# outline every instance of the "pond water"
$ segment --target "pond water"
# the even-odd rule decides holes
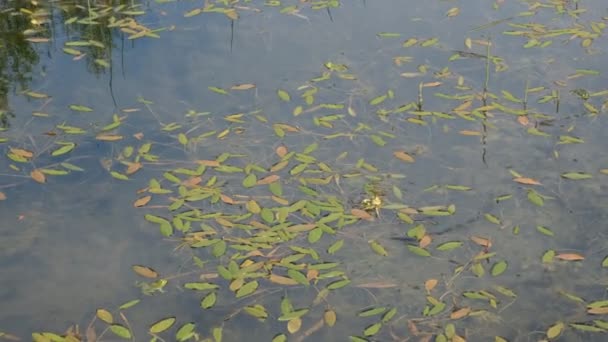
[[[331,0],[79,1],[0,1],[0,340],[69,341],[244,341],[605,341],[608,330],[608,242],[606,238],[608,161],[605,135],[608,105],[607,38],[608,7],[601,1],[465,1]]]

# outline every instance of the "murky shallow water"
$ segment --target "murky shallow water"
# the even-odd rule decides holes
[[[61,51],[66,40],[108,38],[109,32],[65,31],[57,21],[53,43],[4,44],[10,48],[25,47],[38,53],[37,61],[3,52],[3,84],[9,84],[0,109],[15,114],[10,127],[0,134],[9,140],[0,145],[5,155],[15,147],[44,152],[26,166],[0,158],[0,190],[8,198],[0,203],[1,291],[0,331],[28,338],[31,331],[62,331],[71,324],[86,326],[98,308],[114,308],[136,297],[143,301],[128,312],[138,341],[152,321],[175,314],[181,322],[196,321],[207,336],[211,326],[223,326],[225,340],[237,341],[255,330],[257,340],[269,340],[287,328],[273,317],[262,324],[237,312],[242,306],[260,303],[275,309],[286,295],[297,308],[308,307],[321,287],[282,288],[273,284],[253,299],[224,301],[205,311],[200,308],[201,297],[182,289],[181,282],[197,279],[191,275],[169,281],[164,295],[144,297],[134,285],[138,278],[130,269],[133,264],[149,265],[165,276],[195,270],[188,251],[174,252],[175,242],[160,238],[157,226],[145,221],[142,214],[158,212],[131,206],[150,179],[178,166],[192,167],[195,160],[215,158],[225,152],[247,155],[235,165],[256,162],[268,169],[277,160],[271,152],[281,143],[296,151],[318,141],[316,157],[344,175],[356,171],[357,155],[386,173],[405,174],[406,178],[388,181],[388,200],[400,203],[391,192],[394,185],[403,192],[403,203],[413,207],[455,204],[458,211],[448,218],[422,218],[436,244],[478,236],[491,239],[498,259],[484,265],[487,273],[494,261],[507,260],[509,269],[500,277],[475,276],[469,272],[452,278],[457,265],[467,265],[480,249],[468,242],[460,249],[423,258],[412,254],[403,243],[389,238],[404,235],[410,227],[385,210],[377,221],[345,227],[334,239],[321,240],[314,248],[323,251],[339,238],[347,243],[333,258],[353,282],[323,305],[311,307],[294,339],[344,340],[378,321],[356,315],[370,306],[390,306],[399,310],[390,327],[383,328],[380,340],[394,340],[413,334],[409,319],[424,332],[438,334],[450,321],[446,312],[440,318],[421,315],[429,294],[452,303],[453,309],[470,306],[490,313],[453,321],[460,335],[473,342],[499,335],[514,341],[540,340],[555,322],[582,323],[601,317],[585,315],[585,306],[559,295],[562,290],[591,302],[605,297],[606,279],[601,266],[607,250],[602,225],[606,216],[605,176],[597,171],[606,167],[603,138],[606,94],[589,100],[601,113],[590,117],[581,99],[568,92],[576,87],[599,93],[605,89],[605,37],[598,35],[590,52],[563,37],[546,48],[521,48],[526,40],[501,34],[512,29],[504,22],[476,32],[471,29],[528,10],[526,2],[505,4],[495,11],[486,3],[463,4],[458,16],[446,18],[446,12],[458,4],[436,3],[426,5],[389,1],[355,1],[330,10],[311,11],[304,2],[298,16],[286,15],[259,2],[236,4],[240,17],[234,24],[223,14],[182,17],[194,4],[146,4],[141,22],[154,28],[175,25],[155,39],[129,40],[115,32],[112,37],[111,70],[94,73],[87,56],[77,60]],[[381,121],[370,101],[392,89],[395,97],[382,105],[387,108],[419,100],[419,82],[429,82],[448,65],[451,76],[440,79],[442,86],[424,88],[424,105],[428,110],[448,112],[462,103],[432,94],[471,94],[468,88],[453,89],[459,78],[479,96],[486,78],[484,56],[448,62],[455,50],[466,50],[466,37],[480,41],[490,36],[493,43],[492,54],[502,57],[510,69],[497,74],[492,63],[489,89],[504,106],[519,109],[522,105],[504,100],[503,89],[521,98],[525,87],[564,88],[558,114],[554,102],[536,104],[537,94],[531,95],[530,108],[554,117],[552,125],[538,127],[552,136],[543,138],[528,134],[514,116],[497,111],[484,124],[455,119],[430,121],[428,126],[415,125],[391,114]],[[93,135],[62,137],[76,143],[78,153],[67,160],[86,170],[37,184],[29,178],[29,169],[56,165],[48,152],[56,138],[43,135],[62,123],[94,131],[112,122],[112,114],[131,108],[119,132],[129,139],[116,143],[96,141]],[[324,72],[328,61],[347,64],[356,81],[336,78],[318,88],[317,103],[345,103],[357,110],[357,116],[344,115],[332,130],[313,124],[311,118],[334,113],[323,111],[293,115],[298,88]],[[113,171],[121,167],[120,155],[126,145],[138,147],[151,140],[162,162],[148,164],[128,182],[116,180],[100,165],[103,160],[114,160]],[[278,139],[263,122],[228,123],[223,117],[240,112],[264,115],[269,121],[298,126],[305,133]],[[461,297],[461,292],[493,289],[496,284],[513,290],[518,298],[501,297],[497,310]],[[175,142],[178,133],[186,132],[190,137],[235,126],[247,129],[245,134],[184,147]],[[352,205],[361,197],[363,181],[342,179],[340,186],[318,187]],[[538,191],[547,198],[543,207],[533,206],[526,197],[529,186],[514,183],[510,169],[544,183]],[[535,17],[520,16],[510,22],[539,22],[552,27],[572,26],[573,18],[540,9]],[[540,263],[543,253],[548,249],[585,255],[584,262]],[[581,15],[581,22],[605,23],[601,2],[585,4],[590,11]],[[254,82],[256,90],[219,95],[207,88]],[[322,138],[329,134],[351,132],[361,124],[370,125],[370,131],[345,141]],[[402,43],[411,37],[440,40],[440,45],[427,48],[403,48]],[[336,310],[339,323],[333,328],[314,328],[325,310]],[[601,340],[602,334],[587,334],[570,327],[565,333],[568,340]],[[381,130],[396,135],[381,148],[369,140],[369,135]],[[560,178],[561,173],[580,170],[594,175],[592,180],[572,181]],[[395,149],[415,153],[416,163],[406,164],[392,156]],[[33,61],[30,73],[15,73],[10,67],[16,60]],[[229,195],[241,195],[241,179],[227,177]],[[51,95],[53,100],[36,100],[18,92],[27,89]],[[374,254],[368,241],[377,240],[389,253],[386,257]],[[556,144],[563,135],[584,138],[585,144]],[[471,192],[428,188],[449,184],[472,187]],[[597,69],[598,76],[569,77],[579,69]],[[295,180],[285,186],[288,199],[299,197]],[[294,98],[288,103],[277,99],[277,89],[287,89]],[[426,294],[423,284],[429,279],[440,279],[438,288]],[[429,70],[425,76],[406,79],[399,74],[419,72],[422,64]],[[95,111],[83,114],[68,109],[73,103],[90,107]],[[160,132],[159,127],[175,122],[184,126],[174,132]],[[379,32],[401,32],[398,38],[377,38]],[[549,227],[555,236],[549,237],[538,232],[537,226]],[[457,134],[463,130],[484,132],[482,137]],[[496,204],[495,197],[513,193],[512,199]],[[217,297],[227,299],[232,292],[222,287]],[[395,66],[396,57],[410,57],[412,61]],[[336,156],[346,151],[354,156],[337,162]],[[501,219],[499,225],[488,222],[485,213]],[[27,22],[4,31],[25,31]],[[32,112],[50,113],[50,118],[33,117]],[[475,52],[484,55],[485,47],[476,43]],[[141,141],[129,137],[140,132],[146,137]],[[218,205],[203,208],[210,212],[224,208]],[[553,86],[559,80],[567,82],[567,87]],[[207,262],[209,254],[194,252]],[[19,85],[14,75],[28,80]],[[187,117],[189,111],[205,114]],[[215,272],[214,266],[201,272]]]

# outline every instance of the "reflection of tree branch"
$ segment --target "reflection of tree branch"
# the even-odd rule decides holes
[[[8,102],[8,94],[10,90],[15,91],[17,86],[23,89],[27,88],[31,78],[31,72],[33,68],[38,62],[39,58],[37,53],[31,44],[25,38],[23,32],[31,27],[30,19],[26,16],[20,13],[21,9],[33,11],[33,5],[28,2],[17,0],[12,3],[14,7],[10,10],[6,9],[0,12],[0,128],[7,128],[9,125],[9,119],[14,117]]]

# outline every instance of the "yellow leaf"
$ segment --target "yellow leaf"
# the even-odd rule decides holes
[[[469,136],[478,136],[482,135],[482,133],[478,131],[466,130],[462,130],[458,132],[462,135]]]
[[[437,82],[432,82],[424,83],[423,82],[422,87],[436,87],[441,85],[442,83],[443,82],[435,81]]]
[[[467,49],[471,49],[472,47],[472,42],[471,38],[466,38],[465,41],[465,47],[467,47]]]
[[[448,17],[452,17],[456,16],[460,13],[460,9],[458,7],[454,7],[450,9],[449,9],[446,15]]]
[[[302,325],[302,320],[299,318],[295,318],[290,320],[289,320],[287,324],[287,328],[290,333],[293,334],[300,330],[300,329]]]
[[[102,141],[118,141],[123,139],[123,136],[119,135],[109,134],[101,134],[96,136],[96,139]]]
[[[234,90],[247,90],[255,88],[256,86],[255,84],[247,83],[245,84],[236,84],[229,89]]]
[[[327,325],[331,327],[335,325],[337,318],[335,311],[331,310],[326,310],[324,314],[324,320]]]
[[[565,326],[563,322],[558,322],[552,326],[547,330],[546,335],[547,333],[547,338],[552,340],[553,339],[557,338],[562,332]]]
[[[108,311],[104,309],[101,308],[96,311],[96,316],[101,320],[106,323],[111,324],[113,323],[113,318],[112,314]]]

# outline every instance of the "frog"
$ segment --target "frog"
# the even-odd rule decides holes
[[[380,217],[380,210],[384,203],[383,198],[385,194],[382,188],[378,182],[372,182],[365,185],[365,191],[368,196],[362,200],[359,205],[360,208],[366,211],[374,211],[379,219]]]
[[[163,293],[165,292],[163,288],[165,287],[169,280],[165,279],[160,279],[158,280],[150,283],[144,282],[138,282],[137,281],[136,286],[141,288],[142,293],[145,295],[152,295],[156,293],[157,292]]]

